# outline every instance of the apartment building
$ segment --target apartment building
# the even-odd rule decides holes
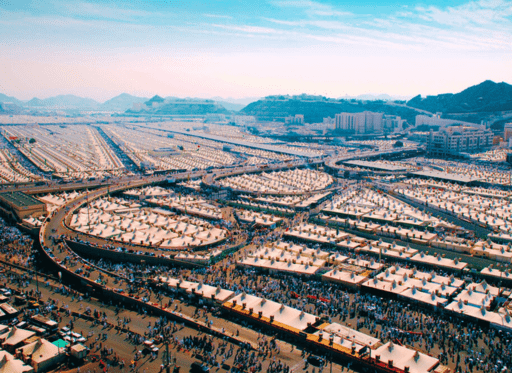
[[[430,131],[427,143],[427,153],[432,156],[437,156],[441,157],[453,155],[459,155],[462,153],[471,153],[483,150],[492,146],[493,140],[493,135],[492,131],[488,130],[483,126],[453,126],[443,128],[436,132]]]
[[[355,134],[376,133],[382,133],[383,117],[383,113],[377,113],[366,111],[359,113],[344,113],[336,114],[335,119],[335,128],[337,129],[351,132]]]

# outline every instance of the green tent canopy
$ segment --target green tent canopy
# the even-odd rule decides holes
[[[69,342],[66,341],[62,339],[59,339],[53,342],[53,344],[59,348],[67,348],[65,347],[69,346]]]

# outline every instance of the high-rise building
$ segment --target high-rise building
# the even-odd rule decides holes
[[[341,130],[352,132],[356,134],[377,133],[382,133],[383,117],[383,113],[377,113],[366,111],[359,113],[344,113],[336,114],[335,119],[335,128]]]
[[[435,132],[431,130],[427,143],[427,153],[432,156],[441,156],[460,155],[460,153],[470,153],[483,150],[492,146],[493,142],[493,135],[492,131],[488,130],[483,126],[457,126],[447,127]]]

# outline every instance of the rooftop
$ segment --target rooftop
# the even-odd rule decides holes
[[[353,161],[348,161],[343,163],[350,166],[352,166],[363,167],[380,170],[387,171],[407,171],[407,167],[403,166],[397,166],[390,164],[385,164],[381,162],[375,162],[365,161],[355,160]]]
[[[412,174],[416,176],[447,180],[455,182],[468,183],[480,180],[479,178],[458,174],[432,170],[433,171],[426,170],[422,170],[424,171],[412,172]]]
[[[0,193],[0,199],[19,208],[23,208],[31,206],[44,206],[44,203],[31,196],[24,193],[17,191],[13,191],[15,192],[10,192]]]

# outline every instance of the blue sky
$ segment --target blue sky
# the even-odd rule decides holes
[[[342,1],[279,0],[255,1],[124,1],[50,0],[46,1],[0,0],[0,75],[0,92],[23,99],[69,93],[104,100],[123,92],[149,96],[154,94],[205,97],[239,97],[307,93],[337,97],[367,93],[385,93],[397,95],[433,94],[458,91],[487,79],[512,83],[512,0],[446,1]]]

